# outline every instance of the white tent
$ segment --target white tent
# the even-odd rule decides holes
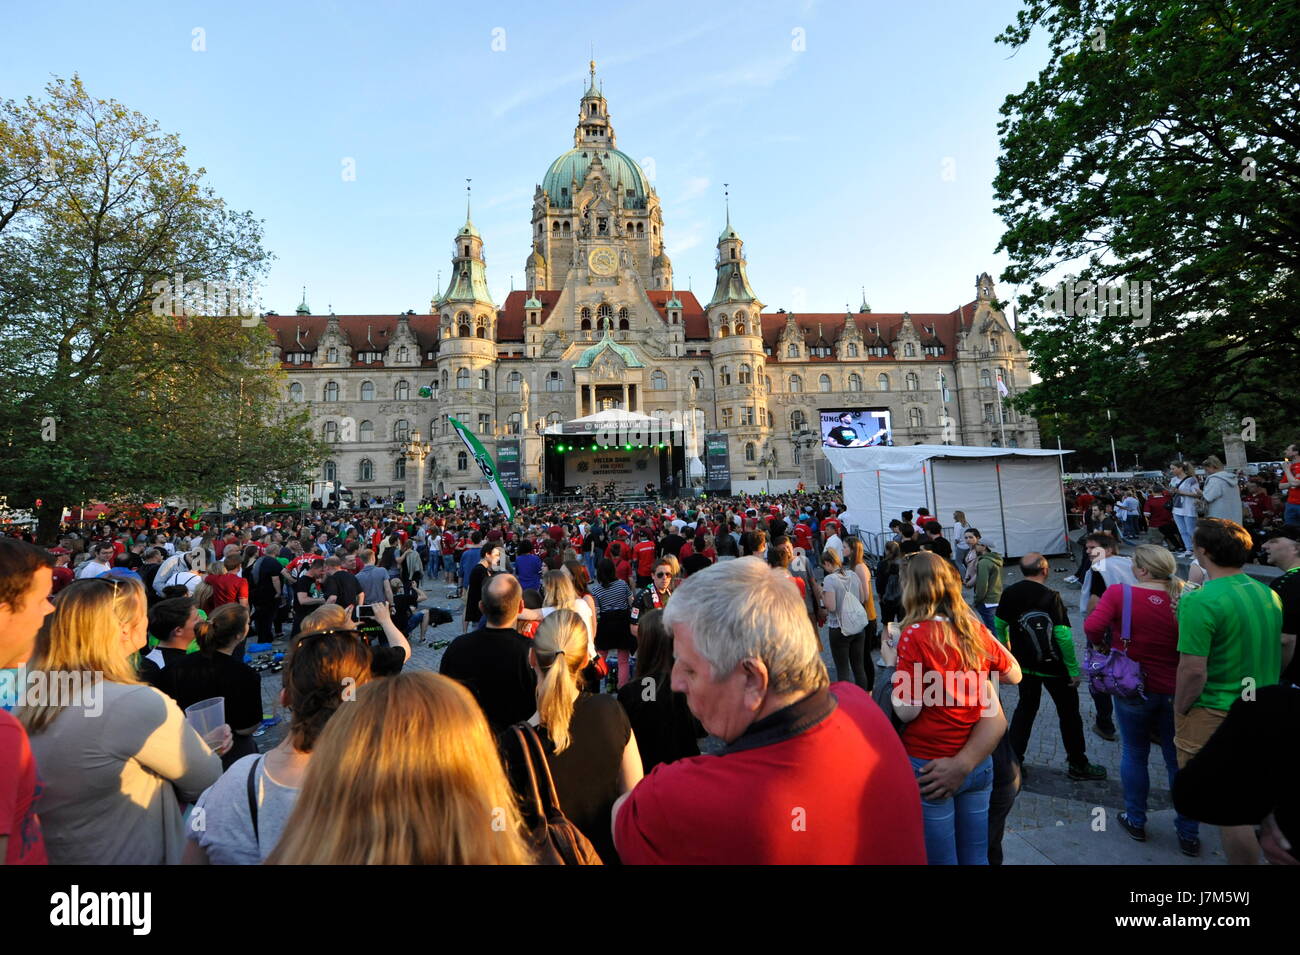
[[[887,537],[889,520],[898,519],[902,511],[926,507],[946,529],[951,528],[953,510],[964,511],[968,527],[977,528],[988,543],[1003,556],[1014,557],[1033,551],[1049,554],[1067,554],[1067,518],[1058,460],[1063,451],[1040,449],[1013,449],[943,445],[917,445],[847,449],[825,448],[826,457],[841,475],[846,510],[850,512],[869,549],[879,554]]]

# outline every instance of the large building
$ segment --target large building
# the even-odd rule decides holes
[[[312,315],[304,300],[293,316],[267,315],[288,380],[286,400],[309,403],[314,427],[334,449],[319,475],[369,495],[405,489],[407,461],[400,448],[417,429],[432,445],[423,493],[482,488],[481,476],[448,423],[452,415],[476,432],[490,450],[498,440],[520,441],[521,479],[542,488],[543,428],[613,407],[687,422],[688,454],[697,454],[704,432],[727,433],[733,482],[768,481],[773,488],[828,482],[827,462],[820,449],[819,411],[846,408],[889,409],[896,444],[941,443],[1038,447],[1038,425],[999,401],[999,377],[1012,395],[1028,383],[1027,356],[996,302],[989,274],[976,278],[974,300],[946,314],[877,313],[864,302],[857,311],[818,314],[768,313],[748,275],[744,244],[728,215],[717,242],[715,287],[706,304],[676,286],[664,242],[660,199],[637,162],[616,147],[615,129],[592,67],[592,82],[582,98],[572,147],[551,162],[535,192],[532,211],[533,248],[525,264],[526,287],[495,304],[487,286],[483,238],[469,218],[455,235],[450,282],[425,315]]]

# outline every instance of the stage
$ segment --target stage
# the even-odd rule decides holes
[[[611,410],[551,426],[543,432],[544,450],[545,494],[552,498],[602,498],[607,500],[644,499],[659,496],[675,496],[687,485],[684,431],[680,424],[671,420],[615,410]]]

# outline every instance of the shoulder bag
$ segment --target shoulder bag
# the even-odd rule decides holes
[[[528,722],[514,724],[511,728],[521,753],[520,770],[524,789],[520,794],[520,805],[528,840],[538,864],[561,865],[603,865],[602,861],[587,837],[563,814],[547,760],[536,732]]]

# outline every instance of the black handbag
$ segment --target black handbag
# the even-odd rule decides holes
[[[603,865],[602,861],[588,838],[563,814],[547,760],[536,732],[528,722],[514,724],[511,729],[521,753],[519,765],[520,805],[528,840],[537,863],[547,865]]]

